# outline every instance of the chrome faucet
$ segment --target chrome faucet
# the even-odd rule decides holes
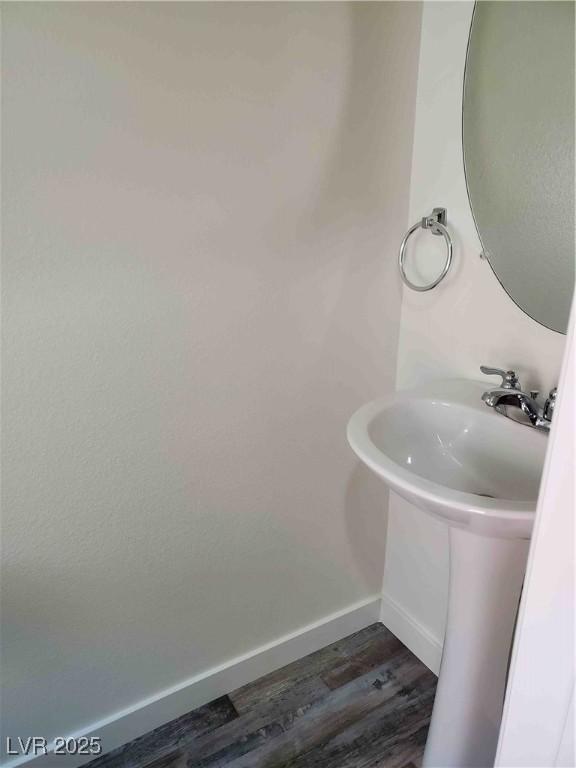
[[[482,399],[488,406],[493,408],[503,415],[516,421],[521,421],[517,408],[525,416],[531,426],[549,432],[553,415],[557,392],[557,388],[552,388],[542,408],[537,401],[539,392],[533,389],[529,394],[522,391],[517,374],[513,370],[506,371],[481,365],[480,369],[483,374],[501,376],[502,381],[499,387],[484,392]],[[514,409],[509,412],[509,406]]]

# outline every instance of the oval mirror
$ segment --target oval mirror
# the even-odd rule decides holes
[[[566,332],[574,284],[575,263],[574,244],[574,3],[554,0],[509,2],[486,0],[476,4],[471,27],[465,71],[463,106],[463,145],[466,179],[471,206],[484,253],[499,280],[512,299],[530,316],[553,331]]]

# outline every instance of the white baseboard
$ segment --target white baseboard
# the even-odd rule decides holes
[[[399,604],[384,592],[381,599],[381,612],[380,619],[385,626],[425,664],[438,676],[442,652],[442,641],[436,637],[422,625]]]
[[[375,622],[380,621],[381,598],[377,595],[357,603],[260,647],[153,695],[69,735],[73,738],[99,736],[105,753],[145,733],[210,701],[345,637]],[[76,768],[95,757],[56,756],[49,751],[48,755],[34,756],[25,755],[16,757],[3,763],[3,768],[15,768],[26,764],[35,768]]]

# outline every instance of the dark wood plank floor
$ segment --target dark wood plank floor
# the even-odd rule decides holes
[[[90,763],[88,768],[416,768],[420,763],[429,723],[436,684],[436,677],[381,624],[377,623],[181,717]]]

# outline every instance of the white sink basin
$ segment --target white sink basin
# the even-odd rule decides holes
[[[400,495],[424,511],[444,521],[449,526],[450,552],[449,604],[439,681],[423,764],[427,768],[488,768],[494,761],[502,711],[510,649],[525,570],[547,442],[547,434],[515,422],[489,408],[480,399],[488,384],[456,380],[438,382],[426,391],[405,392],[364,405],[349,419],[348,440],[358,457]]]
[[[489,408],[480,400],[487,384],[454,380],[440,383],[427,392],[408,392],[367,404],[354,414],[348,425],[348,441],[358,457],[398,493],[416,506],[441,518],[446,522],[487,536],[529,538],[532,529],[547,440],[544,432],[516,423]]]

